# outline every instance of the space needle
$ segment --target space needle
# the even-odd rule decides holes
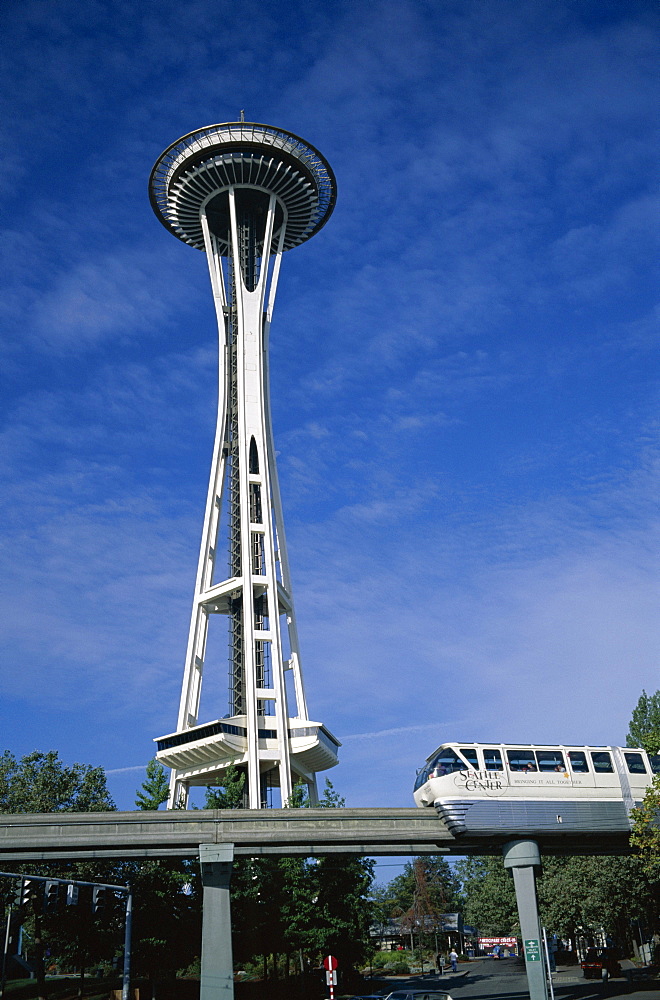
[[[335,206],[336,184],[330,165],[313,146],[291,133],[270,126],[241,121],[204,127],[184,136],[164,150],[152,170],[149,186],[152,207],[163,225],[178,239],[206,253],[219,331],[219,383],[216,431],[176,731],[157,739],[157,759],[171,769],[169,808],[186,807],[190,786],[222,785],[229,766],[245,773],[245,803],[250,809],[289,803],[295,783],[304,782],[312,804],[317,803],[316,773],[336,765],[339,742],[322,724],[308,717],[275,457],[269,399],[268,340],[282,254],[308,240],[324,226]],[[208,719],[199,718],[203,673],[221,668],[211,655],[206,665],[209,626],[223,620],[228,632],[228,713]]]

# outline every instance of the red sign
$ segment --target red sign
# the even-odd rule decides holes
[[[324,958],[323,962],[324,968],[328,971],[332,971],[338,968],[338,960],[333,956],[331,955]]]

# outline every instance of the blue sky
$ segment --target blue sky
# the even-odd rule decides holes
[[[351,806],[410,806],[414,770],[442,740],[618,743],[641,691],[660,688],[658,591],[657,126],[660,15],[656,4],[631,0],[355,0],[348,2],[24,2],[3,6],[1,356],[0,729],[3,747],[17,754],[54,748],[67,760],[104,765],[118,806],[131,809],[156,737],[175,725],[214,424],[216,333],[205,259],[167,234],[152,213],[145,189],[152,164],[169,142],[200,126],[244,117],[291,130],[318,147],[336,170],[339,192],[335,213],[320,235],[284,256],[271,342],[274,423],[310,713],[342,739],[341,766],[328,774]],[[227,710],[216,700],[227,670],[222,656],[205,678],[203,716],[212,720]]]

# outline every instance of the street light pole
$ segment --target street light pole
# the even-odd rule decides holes
[[[131,941],[132,919],[132,905],[133,901],[132,892],[129,888],[126,898],[125,920],[124,955],[122,989],[122,1000],[129,1000],[130,984],[131,958]]]

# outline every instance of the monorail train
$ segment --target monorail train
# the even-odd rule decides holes
[[[640,803],[654,775],[660,773],[660,756],[649,756],[644,750],[618,747],[546,746],[512,744],[444,743],[432,754],[417,774],[414,792],[415,803],[421,807],[434,807],[454,837],[467,834],[499,836],[509,831],[525,834],[625,833],[631,830],[630,809]]]

